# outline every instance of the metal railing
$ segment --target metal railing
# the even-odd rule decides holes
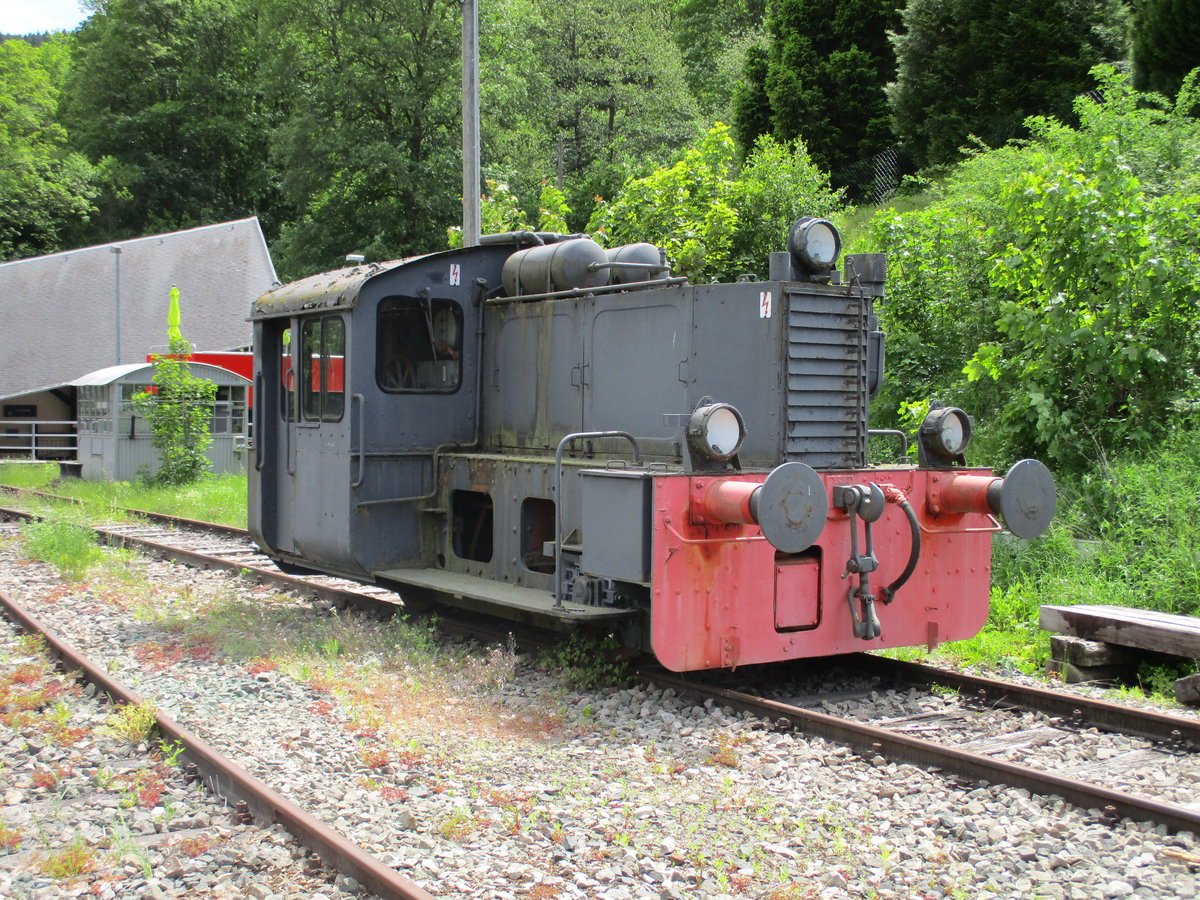
[[[0,459],[11,461],[15,459],[46,460],[75,459],[78,454],[78,422],[69,420],[5,421],[0,420]]]

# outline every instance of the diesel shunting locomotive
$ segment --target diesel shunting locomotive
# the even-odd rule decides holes
[[[964,463],[972,421],[962,410],[934,406],[916,437],[916,461],[908,456],[906,435],[869,429],[868,404],[884,375],[885,343],[874,308],[884,293],[886,262],[881,254],[840,256],[840,237],[829,221],[808,217],[794,224],[765,281],[745,275],[735,283],[694,284],[670,275],[664,255],[649,243],[606,250],[585,236],[527,232],[487,235],[479,245],[385,264],[359,264],[276,288],[255,302],[255,444],[251,474],[251,531],[264,550],[286,569],[335,574],[392,588],[406,601],[442,602],[563,630],[593,625],[617,633],[677,672],[964,639],[982,627],[988,607],[992,534],[1004,527],[1022,538],[1041,534],[1053,514],[1056,489],[1044,465],[1024,459],[1002,477]],[[898,464],[868,464],[868,439],[894,442]]]

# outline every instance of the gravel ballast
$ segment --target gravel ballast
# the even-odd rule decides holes
[[[762,729],[758,720],[642,687],[600,692],[575,691],[523,661],[488,692],[445,697],[437,709],[419,709],[420,684],[392,699],[378,722],[346,702],[338,687],[192,646],[179,653],[179,635],[123,600],[120,585],[66,585],[48,567],[25,560],[17,541],[0,545],[0,586],[82,652],[108,666],[123,682],[313,814],[440,897],[633,900],[684,898],[1018,898],[1195,897],[1200,854],[1194,836],[1123,822],[1111,828],[1061,801],[999,786],[968,786],[883,758],[864,759],[826,741]],[[23,830],[72,829],[90,845],[101,842],[112,798],[82,782],[65,814],[27,776],[49,749],[10,729],[0,732],[0,821]],[[128,872],[129,897],[248,896],[336,897],[358,893],[345,879],[297,886],[262,878],[231,851],[196,855],[151,878]],[[234,847],[244,832],[261,834],[246,856],[300,865],[285,835],[228,824],[227,810],[185,785],[169,817],[162,806],[128,814],[130,833],[162,836],[220,826],[224,846]],[[148,560],[129,563],[162,597],[220,595],[231,603],[278,604],[302,617],[322,614],[229,576]],[[0,857],[0,896],[77,897],[97,881],[55,882],[34,873],[26,848]],[[114,751],[100,740],[61,752]],[[901,698],[881,716],[907,714]],[[336,659],[342,673],[364,661]],[[80,774],[106,763],[71,764]]]

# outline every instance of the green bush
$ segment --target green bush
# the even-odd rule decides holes
[[[1200,359],[1200,199],[1195,192],[1200,150],[1200,123],[1186,115],[1187,96],[1174,106],[1132,90],[1125,75],[1103,66],[1095,70],[1104,102],[1084,97],[1078,103],[1078,128],[1047,119],[1031,119],[1032,141],[977,154],[938,186],[943,196],[923,209],[895,215],[882,213],[869,225],[871,249],[889,252],[889,293],[881,312],[889,337],[889,382],[880,402],[884,419],[904,404],[931,396],[962,404],[982,419],[996,440],[998,457],[1036,455],[1066,471],[1082,471],[1097,454],[1148,445],[1165,431],[1169,408],[1189,409],[1200,391],[1195,372]]]
[[[54,566],[67,580],[78,580],[84,577],[90,567],[101,559],[103,552],[96,542],[96,536],[90,529],[61,520],[45,519],[27,522],[21,529],[27,551],[31,557]]]
[[[765,276],[769,252],[784,249],[787,231],[793,221],[804,215],[832,216],[842,208],[842,193],[831,189],[827,175],[813,164],[802,142],[783,144],[768,136],[761,137],[740,166],[729,126],[718,123],[671,165],[642,178],[628,180],[612,202],[599,204],[588,228],[610,246],[648,240],[665,250],[676,271],[696,281],[728,280],[746,271]]]
[[[617,687],[626,683],[632,675],[632,670],[627,652],[615,636],[600,637],[595,635],[574,634],[562,640],[554,646],[539,653],[538,666],[558,675],[572,688],[591,691]]]

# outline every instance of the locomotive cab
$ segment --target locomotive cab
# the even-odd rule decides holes
[[[1021,537],[1041,533],[1054,509],[1054,486],[1042,464],[1024,460],[1004,479],[964,463],[971,420],[959,410],[935,409],[920,434],[918,461],[889,466],[867,465],[868,403],[883,376],[884,344],[873,306],[884,296],[885,260],[876,254],[840,258],[840,239],[830,222],[809,217],[796,222],[766,281],[694,285],[670,275],[664,255],[647,243],[606,250],[584,237],[525,232],[486,236],[481,245],[388,264],[358,265],[275,289],[255,303],[257,438],[251,477],[251,531],[282,566],[345,575],[395,589],[405,601],[431,599],[561,629],[590,625],[618,631],[629,645],[652,650],[666,667],[681,671],[953,640],[973,635],[987,618],[991,536],[1004,522]]]

